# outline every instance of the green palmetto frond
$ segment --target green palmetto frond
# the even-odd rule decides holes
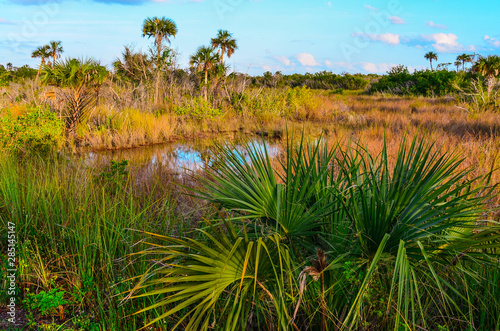
[[[207,168],[205,177],[196,177],[203,187],[192,194],[221,206],[234,218],[232,222],[218,220],[220,226],[200,231],[199,239],[165,239],[171,246],[161,246],[156,252],[163,266],[155,266],[143,278],[135,290],[147,290],[146,296],[158,295],[159,303],[143,311],[161,307],[165,309],[153,322],[172,316],[189,329],[206,329],[213,323],[226,329],[244,329],[253,325],[258,329],[298,329],[308,327],[320,329],[355,329],[374,321],[383,329],[431,329],[443,324],[450,328],[464,328],[473,326],[480,310],[489,307],[482,293],[473,289],[475,283],[487,284],[482,268],[497,268],[500,255],[500,225],[483,220],[488,200],[496,194],[496,185],[489,184],[490,174],[472,178],[470,169],[461,169],[462,158],[415,137],[410,143],[403,139],[395,159],[389,156],[386,146],[375,156],[356,143],[343,150],[337,145],[331,149],[320,139],[287,143],[284,156],[273,162],[265,144],[219,145],[213,150],[214,156]],[[255,322],[243,316],[258,318]],[[310,259],[318,252],[318,259]]]
[[[329,151],[325,144],[306,143],[302,140],[297,146],[292,143],[287,146],[285,161],[281,162],[279,172],[273,169],[271,158],[265,144],[248,143],[243,145],[240,149],[233,145],[217,146],[214,150],[215,158],[206,178],[198,178],[204,184],[204,190],[196,192],[197,196],[201,197],[239,214],[239,219],[246,219],[253,220],[255,226],[263,225],[265,232],[275,232],[288,239],[301,241],[306,237],[312,237],[320,232],[321,221],[325,216],[334,212],[332,208],[334,202],[330,201],[326,190],[319,192],[327,180],[330,169],[329,164],[335,153],[335,149]]]
[[[152,296],[161,296],[157,303],[138,312],[137,314],[153,310],[163,309],[163,313],[144,327],[182,312],[173,324],[172,330],[182,324],[186,330],[205,330],[216,325],[226,330],[245,329],[247,324],[259,323],[277,325],[278,329],[286,329],[288,315],[284,309],[284,295],[285,273],[290,262],[287,247],[280,244],[280,239],[277,235],[252,240],[237,233],[231,222],[227,220],[222,228],[212,228],[210,232],[199,230],[205,240],[183,239],[152,235],[165,242],[165,246],[154,245],[154,250],[148,250],[138,253],[144,256],[160,254],[162,259],[155,261],[155,266],[145,274],[130,294],[130,298],[136,298]],[[260,322],[251,320],[262,319]]]

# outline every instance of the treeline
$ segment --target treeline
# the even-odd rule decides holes
[[[33,79],[36,77],[37,71],[31,68],[27,65],[20,67],[13,67],[11,63],[9,63],[5,66],[0,63],[0,86],[8,86],[10,82],[18,82],[24,79]]]
[[[370,74],[366,75],[362,74],[350,74],[348,73],[336,74],[329,71],[323,71],[315,73],[312,73],[284,75],[279,71],[273,74],[269,71],[260,76],[252,77],[252,83],[254,86],[277,87],[307,87],[313,89],[336,90],[364,90],[370,83],[372,81],[381,76],[374,74]]]

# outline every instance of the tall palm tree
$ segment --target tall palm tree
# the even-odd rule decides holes
[[[455,67],[456,65],[457,71],[458,72],[460,67],[462,64],[462,62],[461,61],[457,59],[454,63]]]
[[[457,56],[456,60],[461,62],[462,64],[462,71],[465,71],[465,63],[468,62],[472,62],[472,56],[464,53],[458,56]]]
[[[45,60],[51,56],[51,55],[49,51],[50,46],[48,45],[44,45],[46,46],[40,46],[32,52],[31,58],[40,58],[41,60],[39,68],[37,73],[36,80],[38,80],[41,71],[43,66],[45,65]]]
[[[216,38],[211,38],[212,47],[220,49],[220,63],[222,63],[224,54],[228,54],[227,55],[229,59],[234,52],[238,48],[236,40],[229,31],[225,30],[219,30]]]
[[[61,54],[64,52],[61,41],[50,41],[48,47],[49,47],[48,50],[52,58],[52,62],[51,67],[54,67],[56,60],[61,58]]]
[[[191,67],[198,71],[204,71],[204,98],[207,102],[207,94],[208,74],[209,70],[213,68],[219,61],[219,56],[213,47],[206,46],[202,46],[198,48],[195,54],[190,57],[190,63]]]
[[[175,37],[178,31],[176,24],[173,20],[165,17],[160,18],[156,17],[150,18],[148,17],[143,24],[143,37],[147,37],[149,38],[154,37],[155,40],[154,43],[157,48],[157,76],[155,88],[154,102],[157,103],[158,99],[159,84],[162,55],[162,44],[165,39],[170,45],[170,37]]]
[[[488,94],[491,92],[495,84],[496,77],[500,74],[500,56],[496,55],[491,55],[487,57],[480,57],[473,67],[473,71],[483,76],[487,79],[486,83],[487,85]]]
[[[431,71],[433,70],[432,63],[433,60],[437,61],[438,57],[437,54],[431,51],[429,52],[424,55],[425,59],[429,60],[430,62]]]

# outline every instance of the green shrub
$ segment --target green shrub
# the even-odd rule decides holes
[[[52,112],[48,109],[40,108],[31,108],[23,115],[18,117],[12,116],[11,112],[7,109],[2,112],[0,118],[0,148],[18,153],[25,153],[46,155],[52,150],[56,150],[60,148],[64,141],[64,135],[63,122]]]
[[[199,120],[204,119],[208,119],[213,120],[222,116],[224,112],[218,108],[213,108],[210,102],[206,101],[201,97],[193,98],[191,103],[187,103],[183,106],[178,106],[175,110],[175,114],[180,115],[186,115]]]

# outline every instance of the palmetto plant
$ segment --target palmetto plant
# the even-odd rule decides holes
[[[140,254],[151,255],[155,263],[132,291],[131,296],[159,296],[158,304],[141,310],[164,309],[164,314],[153,322],[169,317],[188,330],[207,329],[214,325],[224,329],[262,329],[277,330],[313,328],[325,329],[354,329],[373,323],[379,328],[436,328],[439,324],[451,328],[468,328],[478,319],[473,304],[486,305],[465,277],[479,264],[487,266],[499,258],[499,224],[484,221],[485,204],[496,188],[488,184],[488,177],[470,178],[470,172],[458,170],[462,161],[456,154],[444,151],[423,140],[402,141],[395,162],[391,163],[385,146],[380,154],[374,156],[357,144],[345,150],[337,145],[331,149],[320,139],[314,142],[289,143],[276,168],[264,145],[250,143],[241,148],[231,145],[218,146],[205,177],[197,177],[204,189],[192,191],[194,195],[212,202],[231,217],[231,221],[221,218],[217,227],[213,222],[194,239],[162,237],[168,245],[156,245]]]
[[[159,83],[160,71],[162,66],[163,50],[163,41],[165,40],[170,44],[170,37],[175,37],[178,31],[176,24],[173,20],[165,17],[160,18],[156,17],[148,18],[144,21],[143,26],[143,37],[154,38],[154,43],[157,49],[157,69],[157,80],[155,86],[155,91],[154,102],[157,103],[158,99]]]
[[[200,71],[204,72],[204,98],[207,102],[208,77],[208,73],[211,69],[215,67],[219,61],[219,55],[215,51],[214,47],[202,46],[197,49],[197,52],[190,57],[190,66],[196,70],[196,71]]]
[[[49,52],[49,48],[51,48],[47,45],[43,46],[39,46],[36,50],[32,52],[32,58],[40,58],[40,65],[37,74],[36,79],[38,80],[41,71],[43,66],[45,65],[45,60],[51,56]]]
[[[217,36],[211,39],[212,47],[220,49],[220,63],[223,63],[224,54],[227,54],[228,58],[230,58],[234,52],[238,48],[236,40],[229,31],[225,30],[219,30]]]
[[[75,134],[76,127],[89,111],[89,106],[92,101],[92,91],[96,91],[105,80],[108,75],[107,70],[96,61],[89,59],[85,60],[73,59],[69,59],[64,61],[58,62],[52,67],[44,66],[42,70],[42,82],[45,84],[59,87],[61,96],[66,100],[66,111],[65,116],[67,132],[70,136]]]
[[[431,51],[432,52],[429,52],[424,55],[425,59],[429,60],[430,62],[431,72],[433,69],[432,62],[433,60],[437,61],[438,59],[438,57],[436,53]]]

